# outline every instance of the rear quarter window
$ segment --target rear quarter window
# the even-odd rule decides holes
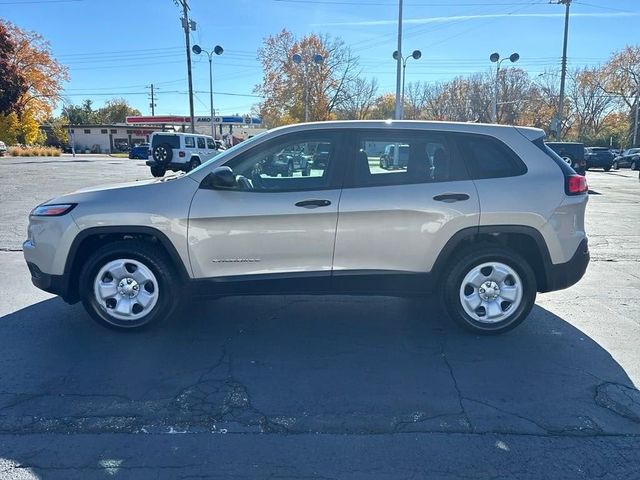
[[[154,135],[152,141],[152,149],[159,145],[167,144],[173,149],[180,149],[180,140],[178,136],[172,135]]]
[[[470,176],[475,179],[498,178],[516,176],[524,174],[527,170],[526,166],[518,156],[508,147],[502,142],[492,137],[483,135],[457,134],[455,141],[469,171]]]

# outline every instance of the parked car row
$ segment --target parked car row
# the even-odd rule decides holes
[[[606,172],[624,167],[628,167],[634,170],[640,170],[640,148],[632,148],[622,151],[613,149],[606,147],[585,147],[584,144],[576,142],[547,142],[546,144],[556,153],[572,166],[577,173],[584,175],[586,171],[592,168],[601,168]]]

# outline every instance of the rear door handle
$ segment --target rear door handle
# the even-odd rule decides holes
[[[453,193],[451,194],[443,194],[434,196],[433,199],[437,201],[442,201],[448,203],[467,200],[470,198],[468,194],[458,193]]]
[[[313,209],[311,208],[325,207],[331,205],[331,201],[327,200],[311,199],[313,200],[306,200],[295,203],[295,206],[304,208]]]

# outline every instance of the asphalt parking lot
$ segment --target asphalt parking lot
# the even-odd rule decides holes
[[[319,478],[475,478],[639,478],[640,451],[640,306],[640,185],[637,171],[587,172],[591,191],[587,214],[592,260],[584,280],[568,290],[541,295],[529,319],[516,330],[496,338],[478,338],[455,329],[431,299],[290,296],[229,298],[194,304],[174,320],[149,331],[130,334],[108,331],[90,320],[80,305],[70,306],[32,286],[20,250],[30,208],[51,197],[85,186],[150,177],[143,161],[92,156],[52,159],[0,159],[0,322],[0,478]]]

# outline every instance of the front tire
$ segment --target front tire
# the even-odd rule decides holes
[[[188,171],[190,171],[196,168],[202,164],[198,158],[194,158],[196,159],[192,159],[189,164],[189,167]]]
[[[611,169],[612,168],[608,166],[603,168],[605,172],[609,172]]]
[[[632,168],[630,169],[635,171],[637,169],[637,165],[635,159],[634,162],[633,160],[630,166]]]
[[[163,251],[158,247],[148,242],[133,240],[112,242],[99,248],[85,262],[79,278],[80,294],[84,307],[94,321],[106,327],[124,330],[133,330],[162,321],[173,313],[181,296],[181,288],[171,265]]]
[[[535,275],[532,269],[524,258],[507,248],[488,246],[460,255],[444,278],[442,296],[447,313],[458,325],[477,334],[500,334],[515,328],[528,316],[535,302],[537,287]]]
[[[619,169],[618,162],[613,162],[612,167],[614,170],[618,170]]]

